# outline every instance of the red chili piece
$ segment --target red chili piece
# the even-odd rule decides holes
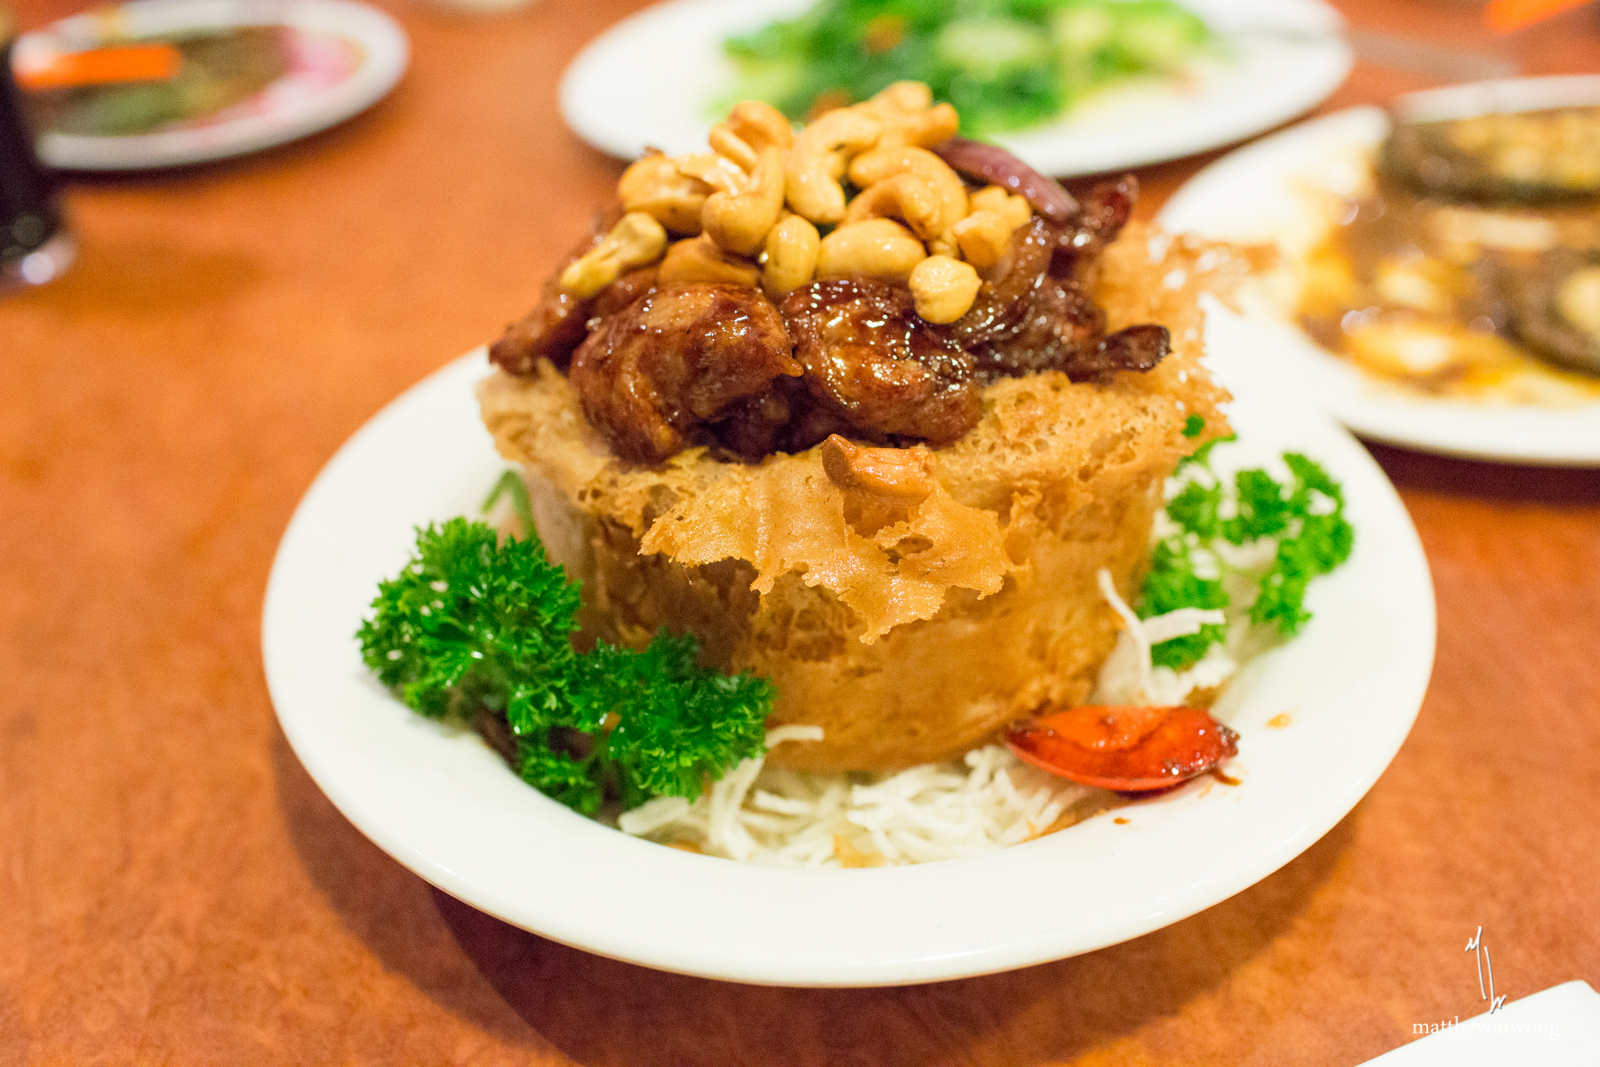
[[[1082,784],[1125,792],[1139,792],[1169,787],[1211,770],[1236,754],[1238,735],[1202,709],[1180,707],[1082,706],[1047,714],[1009,729],[1005,742],[1019,758],[1035,766]]]

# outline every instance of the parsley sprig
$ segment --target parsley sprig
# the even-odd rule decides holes
[[[501,539],[490,525],[459,518],[417,530],[416,555],[396,577],[380,583],[371,618],[357,631],[364,661],[411,708],[429,717],[469,717],[483,710],[502,717],[515,741],[515,769],[531,785],[582,813],[593,814],[609,796],[632,808],[654,796],[694,797],[738,762],[764,752],[764,722],[776,695],[771,681],[747,673],[729,676],[696,665],[696,639],[661,631],[643,651],[602,643],[579,655],[572,646],[580,587],[549,561],[530,524],[527,537]]]
[[[1283,638],[1293,637],[1312,616],[1303,604],[1309,582],[1341,565],[1353,550],[1354,530],[1344,516],[1343,490],[1320,465],[1299,453],[1287,453],[1281,458],[1291,477],[1282,483],[1262,468],[1239,470],[1229,483],[1211,468],[1211,450],[1233,437],[1213,439],[1179,465],[1166,507],[1171,529],[1154,547],[1137,612],[1147,618],[1185,607],[1224,609],[1232,602],[1223,578],[1232,568],[1223,544],[1240,547],[1271,540],[1277,543],[1271,562],[1257,579],[1248,617],[1253,625],[1274,626]],[[1196,664],[1212,646],[1227,639],[1224,625],[1205,625],[1196,633],[1152,646],[1152,663],[1180,671]]]

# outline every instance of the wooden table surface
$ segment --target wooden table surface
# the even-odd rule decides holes
[[[404,0],[381,0],[412,36],[413,65],[394,95],[340,128],[246,160],[178,172],[73,181],[65,194],[82,258],[59,283],[0,301],[0,1062],[52,1064],[707,1064],[1354,1064],[1411,1040],[1414,1025],[1482,1011],[1467,939],[1481,925],[1499,990],[1513,999],[1576,977],[1600,986],[1600,472],[1491,466],[1374,447],[1420,528],[1437,588],[1440,633],[1433,682],[1411,738],[1369,796],[1318,844],[1260,884],[1195,917],[1112,949],[1008,974],[914,988],[842,991],[753,988],[664,974],[588,955],[510,927],[436,891],[376,849],[331,807],[285,744],[262,681],[258,624],[269,563],[293,507],[335,448],[396,393],[518,317],[620,168],[567,133],[555,110],[557,74],[582,43],[637,5],[635,0],[544,0],[513,14],[475,18]],[[1504,56],[1528,73],[1600,70],[1600,13],[1592,7],[1499,41],[1476,29],[1473,5],[1445,0],[1345,0],[1356,26]],[[1427,79],[1363,64],[1323,110],[1385,99]],[[1146,169],[1147,215],[1204,159]],[[22,0],[15,8],[23,29],[71,12],[77,0]]]

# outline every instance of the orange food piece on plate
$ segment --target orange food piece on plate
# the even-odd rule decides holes
[[[1047,714],[1009,730],[1006,741],[1019,758],[1040,768],[1085,785],[1128,792],[1145,791],[1169,787],[1211,770],[1237,753],[1237,734],[1202,709],[1177,707],[1105,706],[1086,705]]]

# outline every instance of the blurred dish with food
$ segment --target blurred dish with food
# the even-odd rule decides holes
[[[241,155],[305,136],[347,119],[388,94],[406,67],[409,49],[403,31],[382,11],[348,0],[289,0],[283,4],[233,0],[138,0],[68,18],[18,39],[12,63],[39,131],[39,155],[54,167],[81,170],[125,170],[184,165]]]
[[[1275,2],[1055,0],[1044,4],[936,4],[923,0],[842,4],[832,0],[673,0],[646,9],[603,33],[580,54],[563,76],[560,107],[569,125],[588,143],[621,158],[636,158],[649,146],[680,154],[701,145],[723,106],[738,95],[755,95],[789,110],[791,118],[868,97],[894,81],[925,80],[966,115],[964,132],[982,134],[1045,173],[1065,176],[1141,165],[1209,149],[1266,130],[1315,106],[1342,82],[1352,62],[1339,14],[1319,0]]]
[[[1014,2],[983,6],[897,0],[821,0],[798,18],[771,22],[754,32],[726,39],[725,50],[739,68],[739,95],[768,100],[796,122],[832,107],[870,98],[901,77],[927,83],[937,98],[951,103],[962,116],[962,133],[979,137],[1025,129],[1059,116],[1102,90],[1138,79],[1180,79],[1205,60],[1227,61],[1228,51],[1215,31],[1196,12],[1172,0],[1067,0],[1045,4]]]
[[[1241,150],[1208,168],[1175,196],[1160,216],[1167,226],[1277,247],[1280,263],[1266,273],[1251,310],[1279,320],[1285,335],[1285,368],[1349,426],[1372,438],[1434,451],[1508,461],[1585,465],[1600,463],[1600,77],[1575,76],[1488,82],[1414,94],[1399,100],[1391,113],[1368,107],[1331,115]]]

